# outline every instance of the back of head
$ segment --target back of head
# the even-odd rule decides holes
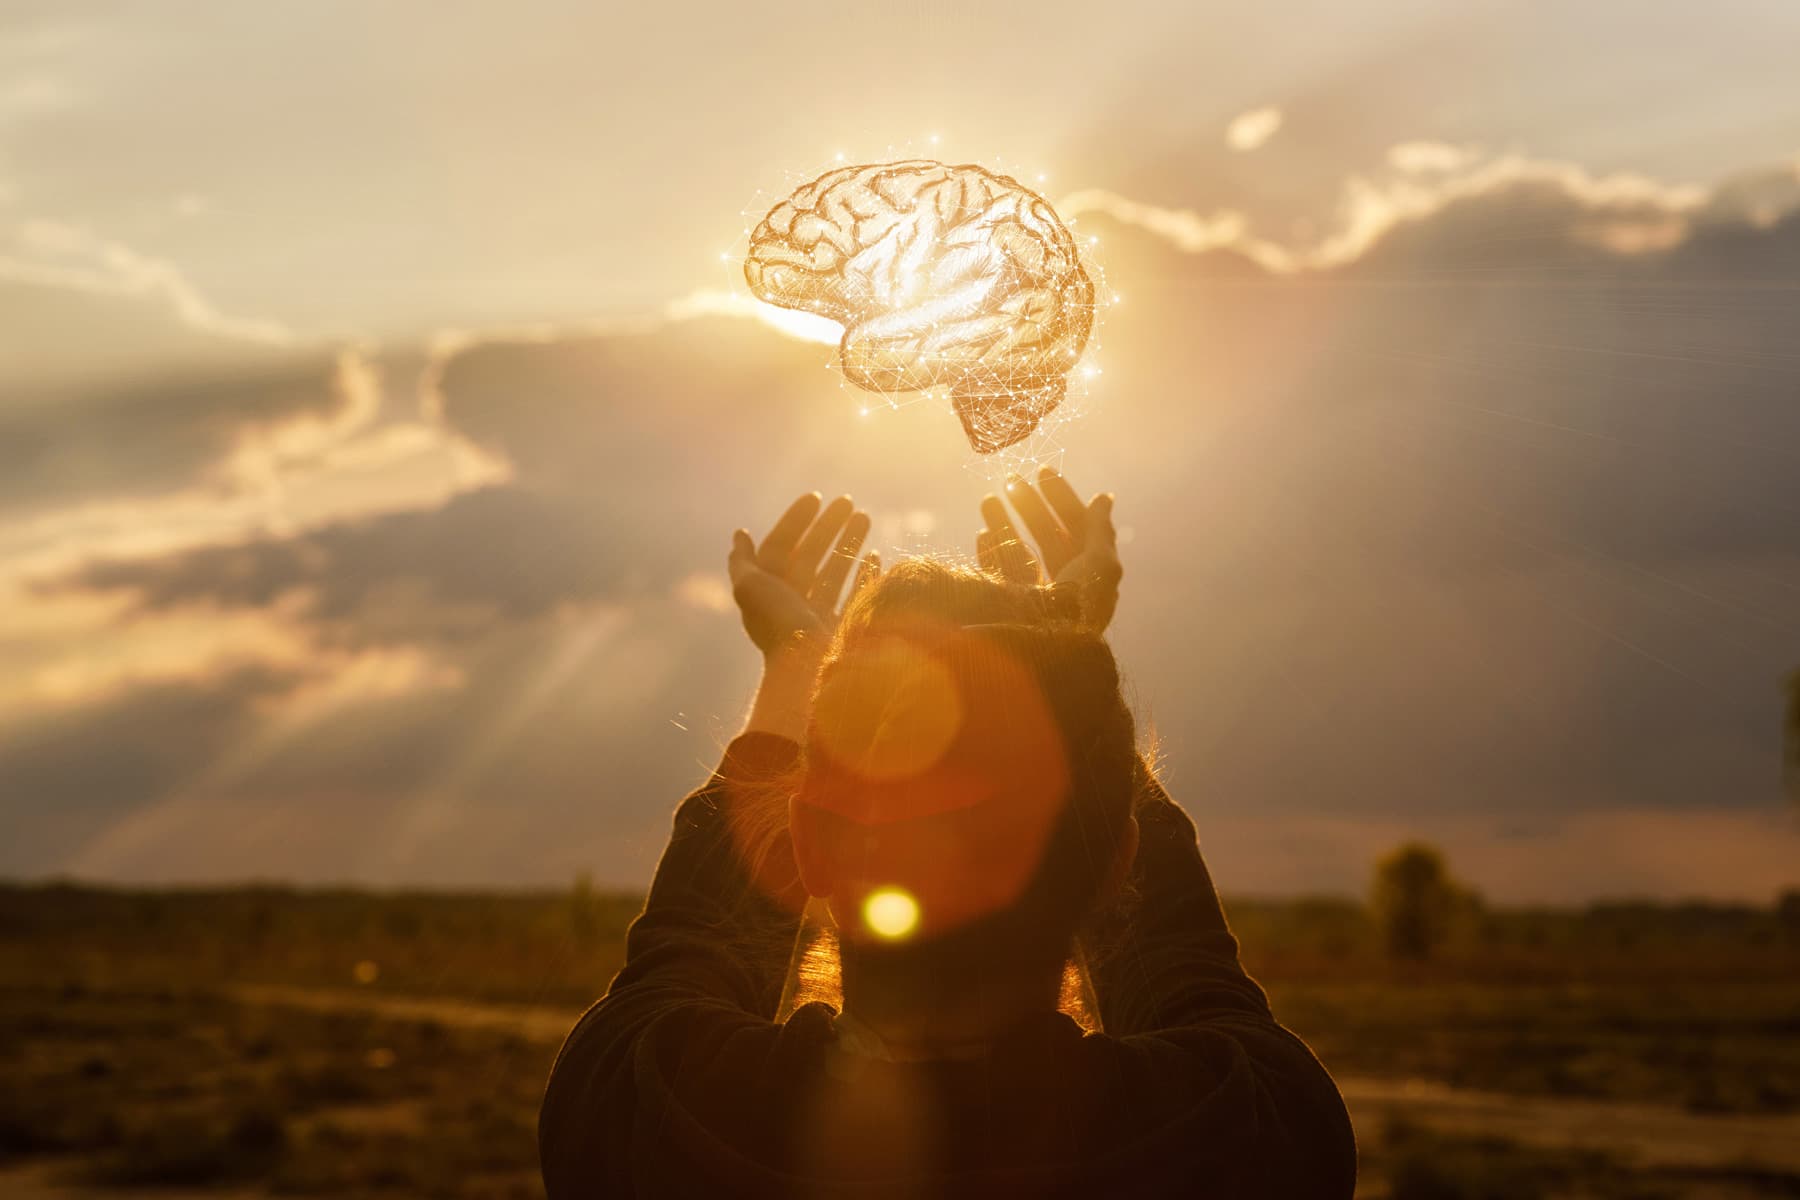
[[[1003,583],[987,575],[930,560],[912,560],[896,567],[852,605],[822,671],[793,818],[794,849],[813,893],[829,895],[838,922],[847,992],[856,974],[861,1006],[885,1002],[903,1007],[953,992],[960,980],[1002,972],[1059,972],[1077,928],[1100,895],[1120,855],[1136,780],[1135,734],[1112,654],[1101,637],[1079,626],[1071,597],[1058,591]]]

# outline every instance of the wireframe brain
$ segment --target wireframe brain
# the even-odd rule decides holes
[[[753,292],[767,303],[826,316],[845,325],[839,353],[845,376],[864,389],[887,394],[947,387],[972,447],[987,454],[1026,438],[1065,397],[1067,372],[1077,363],[1093,325],[1094,285],[1080,262],[1074,240],[1045,199],[1015,181],[976,166],[909,160],[839,168],[809,182],[773,208],[752,233],[744,273]]]

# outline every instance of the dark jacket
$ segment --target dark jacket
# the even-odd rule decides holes
[[[1334,1083],[1303,1042],[1274,1021],[1262,990],[1244,973],[1188,817],[1153,783],[1138,803],[1141,843],[1129,886],[1130,912],[1114,919],[1090,971],[1106,1033],[1086,1034],[1065,1014],[1049,1011],[1008,1031],[977,1058],[904,1063],[846,1051],[833,1027],[838,1015],[822,1003],[802,1006],[783,1024],[773,1021],[798,920],[790,904],[769,899],[747,879],[730,830],[734,785],[791,764],[797,747],[767,734],[736,739],[715,777],[683,802],[645,907],[629,931],[625,966],[570,1035],[553,1069],[539,1119],[541,1165],[550,1200],[580,1197],[700,1198],[1181,1197],[1350,1197],[1356,1177],[1350,1121]]]

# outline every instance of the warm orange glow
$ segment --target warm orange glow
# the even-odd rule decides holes
[[[892,781],[922,775],[943,757],[963,725],[963,705],[957,686],[942,663],[905,638],[884,638],[858,653],[853,661],[845,664],[827,681],[819,703],[813,736],[820,746],[866,781]]]
[[[807,771],[796,800],[804,818],[836,857],[839,874],[879,889],[902,889],[916,907],[917,933],[939,934],[1013,904],[1037,868],[1068,788],[1068,766],[1061,736],[1039,680],[999,639],[922,624],[900,632],[865,635],[847,649],[823,679],[809,739]],[[859,903],[850,937],[883,935]]]
[[[917,929],[920,918],[919,905],[912,895],[897,886],[878,889],[867,896],[862,906],[862,915],[865,926],[878,937],[890,941],[904,940]]]

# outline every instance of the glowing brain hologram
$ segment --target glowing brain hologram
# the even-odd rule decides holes
[[[839,359],[848,380],[878,394],[946,387],[973,449],[986,455],[1027,438],[1064,399],[1067,376],[1086,345],[1094,321],[1095,289],[1067,229],[1045,199],[1012,179],[975,166],[910,160],[836,168],[798,189],[771,210],[751,234],[745,276],[755,296],[771,304],[828,317],[844,325]]]

